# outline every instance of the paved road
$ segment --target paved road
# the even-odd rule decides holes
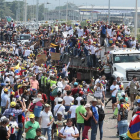
[[[111,101],[110,101],[106,107],[105,110],[106,115],[105,118],[103,126],[103,140],[111,140],[115,139],[117,140],[120,138],[116,137],[117,129],[117,119],[112,119],[113,113]],[[128,120],[128,122],[130,122],[132,117],[132,111],[129,111]],[[100,140],[100,133],[98,128],[97,136],[96,140]],[[89,130],[89,139],[91,140],[90,136],[91,134],[91,130]],[[109,97],[109,95],[106,96]]]

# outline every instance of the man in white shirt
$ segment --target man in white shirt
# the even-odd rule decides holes
[[[64,74],[66,78],[68,75],[68,68],[70,64],[71,58],[69,58],[69,60],[68,65],[65,65],[62,70],[62,71]]]
[[[62,103],[63,99],[61,98],[58,99],[58,103],[59,104],[55,105],[54,109],[54,113],[55,121],[57,120],[57,114],[58,112],[62,112],[62,117],[64,118],[65,113],[66,115],[65,111],[65,108]]]
[[[136,48],[136,42],[135,37],[133,37],[131,42],[131,46],[132,48]]]
[[[45,137],[46,133],[47,131],[48,139],[49,140],[51,140],[51,128],[52,130],[51,126],[54,120],[52,113],[50,110],[50,105],[49,104],[45,104],[45,106],[43,107],[45,107],[43,111],[41,111],[40,115],[39,124],[41,125],[42,135],[44,135]]]
[[[114,80],[113,83],[110,88],[110,91],[112,95],[112,108],[114,112],[114,108],[116,101],[117,103],[116,97],[119,89],[119,85],[117,85],[117,80]]]
[[[81,26],[80,25],[78,30],[77,28],[78,36],[79,37],[83,36],[84,32]]]
[[[92,45],[91,44],[89,49],[91,52],[92,67],[94,68],[96,64],[95,51],[95,46],[96,42],[93,42]]]

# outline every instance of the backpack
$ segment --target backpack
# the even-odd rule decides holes
[[[95,106],[98,108],[99,120],[99,121],[103,121],[105,117],[105,114],[103,109],[101,105],[101,107]]]
[[[35,103],[31,105],[29,110],[30,112],[34,112],[34,109],[36,105],[36,103]]]

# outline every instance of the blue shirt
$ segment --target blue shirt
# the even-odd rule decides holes
[[[91,108],[92,108],[93,115],[95,118],[97,122],[99,119],[99,117],[97,107],[92,106]]]
[[[9,116],[12,112],[13,113],[15,114],[16,122],[18,122],[18,115],[22,114],[23,110],[22,112],[22,109],[8,108],[10,109],[6,109],[3,114],[3,116],[7,116],[5,117],[9,118]]]
[[[10,101],[10,99],[8,95],[9,94],[2,93],[1,96],[1,105],[2,107],[6,107],[7,101]]]

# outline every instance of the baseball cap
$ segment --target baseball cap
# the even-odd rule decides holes
[[[35,115],[34,114],[30,114],[29,116],[30,120],[31,118],[35,118]]]
[[[138,98],[137,103],[140,103],[140,99],[139,100]]]
[[[74,82],[74,85],[77,86],[78,86],[78,82]]]
[[[10,105],[11,107],[15,107],[16,106],[16,102],[11,102]]]
[[[4,92],[8,92],[8,89],[6,88],[5,87]]]
[[[59,111],[59,112],[56,113],[62,115],[62,114],[63,113]]]

